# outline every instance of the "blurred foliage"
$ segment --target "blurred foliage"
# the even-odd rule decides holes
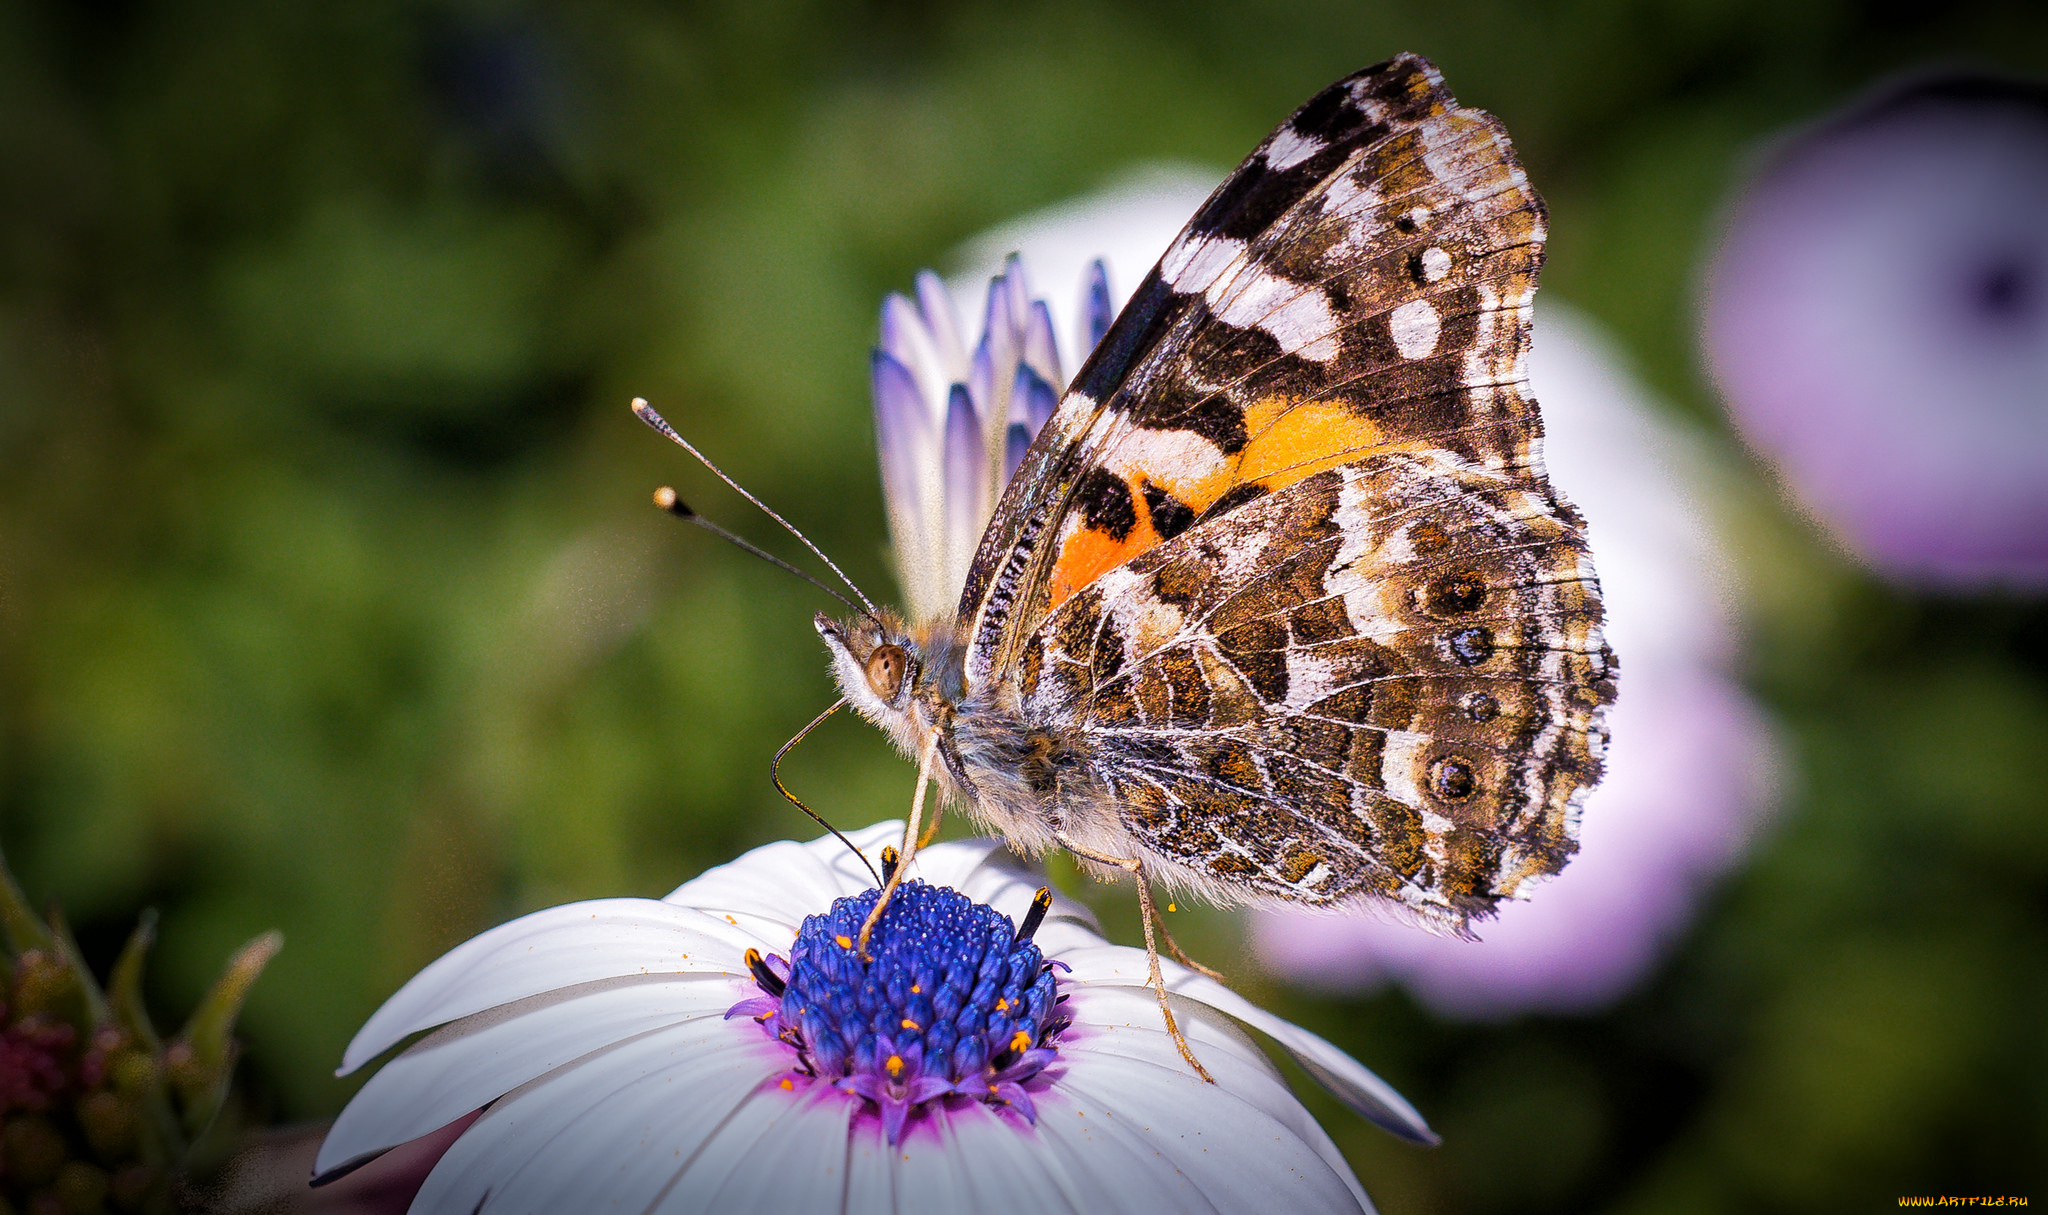
[[[829,697],[806,588],[664,520],[645,501],[657,483],[758,537],[769,530],[626,414],[642,394],[873,588],[888,584],[864,373],[878,301],[969,234],[1151,158],[1230,166],[1289,108],[1341,73],[1407,48],[1433,56],[1463,100],[1505,118],[1555,216],[1547,288],[1606,321],[1661,391],[1705,422],[1718,418],[1692,357],[1694,278],[1715,214],[1760,141],[1898,70],[1942,59],[2048,73],[2048,12],[2022,2],[1919,6],[1741,0],[1284,4],[837,5],[796,0],[665,8],[631,0],[149,4],[0,5],[0,839],[30,887],[63,901],[95,966],[112,958],[141,907],[161,908],[166,941],[152,978],[167,1006],[191,1006],[232,947],[273,926],[292,941],[248,1003],[248,1108],[271,1121],[332,1115],[351,1087],[330,1074],[352,1029],[415,968],[481,927],[543,904],[617,893],[657,894],[756,841],[809,833],[766,784],[767,756]],[[1328,1107],[1328,1123],[1387,1212],[1866,1210],[1906,1193],[2027,1193],[2048,1169],[2048,928],[2048,613],[2038,601],[1921,599],[1876,586],[1787,515],[1733,520],[1756,597],[1752,681],[1789,729],[1790,796],[1754,861],[1651,984],[1604,1017],[1442,1025],[1395,993],[1349,1002],[1257,992],[1361,1054],[1440,1125],[1444,1149],[1411,1152]],[[913,776],[873,732],[834,722],[794,755],[789,777],[846,825],[902,812]]]
[[[103,1215],[108,1212],[172,1212],[182,1177],[227,1154],[229,1127],[216,1134],[216,1119],[228,1097],[237,1050],[230,1034],[249,989],[281,944],[275,931],[261,935],[237,952],[177,1035],[161,1038],[142,999],[142,974],[154,938],[155,915],[145,912],[102,987],[81,957],[77,943],[60,916],[40,921],[0,855],[0,1211],[45,1215]]]

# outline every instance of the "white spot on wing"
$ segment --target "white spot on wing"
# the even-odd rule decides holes
[[[1210,304],[1219,318],[1236,326],[1261,328],[1271,334],[1284,352],[1323,362],[1336,358],[1340,347],[1334,335],[1337,325],[1327,299],[1321,291],[1263,271],[1255,265],[1246,267],[1227,287],[1228,295],[1210,294]]]
[[[1417,299],[1397,308],[1390,314],[1388,322],[1390,334],[1398,352],[1405,358],[1416,359],[1428,356],[1435,349],[1440,333],[1440,321],[1435,309],[1428,301]]]
[[[1063,442],[1074,442],[1085,432],[1085,426],[1093,423],[1097,416],[1097,403],[1087,394],[1077,390],[1068,393],[1050,422]]]
[[[1420,758],[1429,743],[1429,736],[1407,731],[1391,730],[1386,732],[1381,767],[1382,786],[1389,797],[1408,806],[1419,807],[1423,805],[1421,793],[1414,780]]]
[[[1420,263],[1425,279],[1429,282],[1437,282],[1447,275],[1451,267],[1451,256],[1441,248],[1433,246],[1424,250],[1420,256]]]
[[[1335,320],[1323,292],[1268,273],[1246,262],[1247,242],[1226,237],[1214,236],[1172,247],[1159,264],[1163,281],[1177,291],[1202,294],[1217,317],[1229,324],[1263,329],[1270,334],[1285,352],[1325,363],[1339,354]]]
[[[1266,164],[1269,170],[1277,172],[1291,168],[1325,149],[1327,145],[1320,139],[1298,133],[1290,124],[1279,129],[1271,139],[1265,153]]]
[[[1204,293],[1222,279],[1243,256],[1246,250],[1245,241],[1219,236],[1210,236],[1177,243],[1162,259],[1160,265],[1163,281],[1175,290],[1188,293]]]
[[[1380,207],[1384,201],[1371,179],[1352,169],[1334,175],[1324,189],[1322,213],[1326,216],[1363,221]]]
[[[1180,483],[1198,481],[1225,471],[1224,456],[1212,441],[1190,431],[1178,430],[1157,430],[1140,427],[1123,436],[1110,451],[1105,462],[1109,470],[1121,477],[1132,478],[1141,474],[1171,487]]]

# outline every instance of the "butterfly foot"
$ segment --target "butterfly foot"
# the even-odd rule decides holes
[[[1203,1081],[1215,1085],[1215,1080],[1195,1056],[1187,1039],[1180,1029],[1169,1004],[1163,981],[1155,985],[1167,1030],[1182,1057]]]

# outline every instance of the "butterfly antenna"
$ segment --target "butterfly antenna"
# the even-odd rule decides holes
[[[865,607],[867,615],[872,618],[879,614],[870,600],[843,572],[840,568],[797,528],[730,477],[685,439],[643,398],[634,398],[631,405],[633,412],[646,424],[684,449],[726,484],[784,528],[824,563]]]
[[[800,578],[835,598],[851,610],[858,612],[862,609],[836,589],[790,563],[762,549],[741,537],[703,518],[681,500],[673,488],[664,485],[653,492],[653,501],[657,507],[683,521],[701,528],[748,553]]]
[[[771,779],[782,796],[803,813],[821,826],[848,848],[865,865],[879,887],[886,881],[861,850],[842,833],[810,808],[785,787],[779,776],[779,767],[786,754],[827,718],[848,703],[843,696],[822,712],[777,751],[771,764]]]

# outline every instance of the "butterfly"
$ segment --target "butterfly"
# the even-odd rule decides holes
[[[919,787],[894,885],[915,853],[927,779],[1027,855],[1063,848],[1097,873],[1136,876],[1154,985],[1169,1029],[1198,1073],[1167,1002],[1154,936],[1153,880],[1226,904],[1340,908],[1396,907],[1455,934],[1566,865],[1576,848],[1579,807],[1599,777],[1618,664],[1602,636],[1602,603],[1581,516],[1548,483],[1525,365],[1547,218],[1497,119],[1459,106],[1428,61],[1406,54],[1335,82],[1286,119],[1206,200],[1133,295],[1054,407],[1010,412],[1035,428],[976,545],[956,542],[957,607],[910,619],[882,610],[816,619],[843,697],[920,763]]]

